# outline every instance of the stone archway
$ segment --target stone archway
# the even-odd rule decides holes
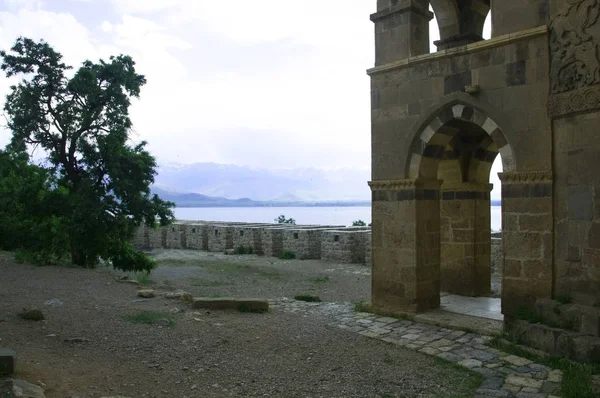
[[[483,29],[486,18],[490,10],[490,0],[468,0],[464,1],[448,0],[430,0],[430,4],[437,20],[440,32],[440,40],[435,43],[439,50],[455,47],[483,40]]]
[[[481,296],[490,294],[491,282],[491,247],[490,192],[493,187],[488,183],[492,165],[497,156],[501,153],[505,171],[510,172],[515,164],[512,151],[502,130],[496,122],[482,112],[470,106],[458,103],[446,106],[425,126],[413,145],[408,168],[410,178],[441,181],[440,194],[440,289],[444,292],[468,296]]]
[[[514,155],[503,132],[496,122],[479,110],[466,104],[453,102],[440,107],[434,116],[421,125],[407,157],[406,180],[374,181],[370,183],[373,193],[373,305],[376,310],[419,312],[439,307],[441,290],[459,294],[476,296],[490,291],[490,196],[489,173],[495,157],[501,153],[505,172],[515,169]]]

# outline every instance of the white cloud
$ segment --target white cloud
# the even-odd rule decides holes
[[[153,153],[161,160],[182,162],[213,161],[265,167],[292,167],[298,165],[325,167],[370,167],[370,113],[369,78],[364,71],[374,64],[373,26],[368,17],[375,7],[369,1],[313,0],[284,4],[279,0],[145,0],[108,0],[88,3],[95,19],[58,11],[52,7],[54,3],[29,0],[10,0],[11,8],[0,13],[0,48],[8,48],[19,35],[46,40],[65,56],[65,62],[76,66],[85,59],[95,60],[122,53],[130,54],[137,63],[137,70],[148,78],[148,84],[142,89],[141,100],[135,100],[131,112],[137,138],[147,140]],[[0,94],[5,95],[8,87],[7,79],[0,79]],[[0,132],[0,146],[6,142],[8,135]]]

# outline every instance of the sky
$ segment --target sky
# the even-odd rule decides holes
[[[368,16],[375,11],[376,0],[305,0],[298,2],[269,0],[0,0],[0,48],[8,49],[18,36],[45,40],[63,55],[66,63],[77,67],[85,58],[93,61],[122,53],[131,55],[136,62],[136,70],[147,77],[148,84],[142,88],[140,100],[135,100],[131,110],[135,139],[148,141],[148,148],[161,163],[213,162],[261,168],[289,168],[309,166],[328,169],[344,167],[370,169],[370,85],[366,70],[374,65],[374,27]],[[0,78],[0,104],[8,92],[11,80]],[[5,146],[10,136],[6,130],[0,130],[0,146]],[[431,30],[431,41],[439,38],[435,23]],[[492,173],[499,171],[498,163]]]

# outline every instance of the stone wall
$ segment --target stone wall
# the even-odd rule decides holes
[[[354,230],[350,231],[338,230],[328,230],[322,232],[321,249],[321,259],[328,261],[332,261],[340,263],[358,263],[370,265],[366,262],[367,250],[366,243],[370,236],[370,230]],[[369,250],[370,252],[370,243]],[[369,259],[370,262],[370,254]]]
[[[168,226],[154,229],[143,225],[136,231],[133,241],[135,247],[142,250],[165,249],[184,249],[220,252],[242,246],[246,248],[251,247],[254,253],[279,258],[285,250],[293,252],[298,259],[323,259],[348,263],[370,264],[370,227],[358,227],[307,225],[269,224],[235,223],[200,221],[179,221]],[[334,235],[328,236],[332,242],[326,242],[325,232],[336,231]],[[340,236],[339,242],[334,241],[336,234]]]

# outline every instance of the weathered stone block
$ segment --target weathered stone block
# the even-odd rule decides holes
[[[269,303],[267,300],[255,299],[229,298],[194,298],[192,305],[192,308],[199,309],[226,310],[236,310],[244,312],[265,312],[269,310]]]
[[[9,375],[15,372],[16,364],[16,352],[10,349],[6,348],[0,348],[0,375]]]
[[[505,78],[506,86],[514,86],[526,84],[527,80],[526,78],[527,66],[527,61],[523,59],[519,61],[507,64],[506,65],[506,76]]]
[[[577,220],[592,221],[594,214],[593,190],[591,186],[579,185],[577,186],[570,186],[568,192],[568,215],[570,220]]]

